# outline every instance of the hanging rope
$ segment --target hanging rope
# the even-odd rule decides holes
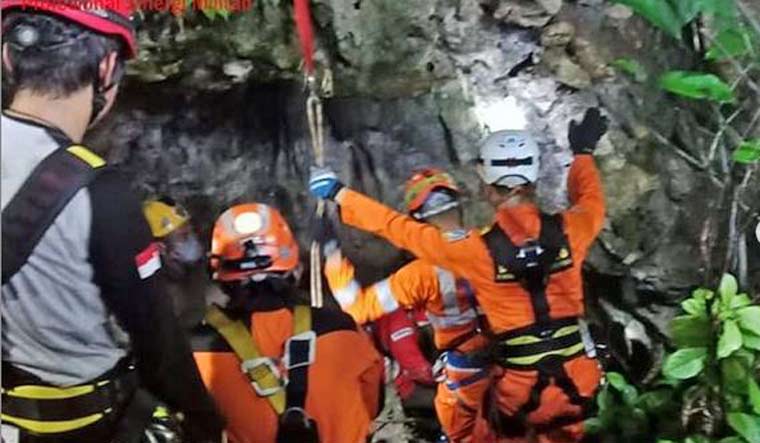
[[[315,74],[314,53],[314,37],[309,4],[309,0],[294,0],[294,15],[304,60],[304,66],[308,96],[306,103],[307,118],[314,157],[316,165],[320,167],[324,166],[324,129],[322,101]],[[320,239],[315,235],[310,248],[310,288],[311,306],[318,307],[323,307],[322,267]],[[325,223],[325,203],[321,199],[316,206],[316,223],[320,224]],[[332,93],[332,77],[329,70],[326,70],[322,91]]]

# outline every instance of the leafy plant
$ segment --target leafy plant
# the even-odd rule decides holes
[[[681,303],[684,314],[676,317],[670,323],[671,337],[677,349],[666,358],[659,379],[641,389],[629,384],[621,374],[609,372],[597,398],[598,415],[586,421],[588,431],[612,437],[614,441],[627,442],[642,441],[654,433],[658,443],[760,443],[760,386],[756,377],[760,361],[760,306],[753,304],[748,294],[739,293],[737,281],[731,274],[724,274],[716,291],[700,288],[693,291],[690,297]],[[681,420],[672,420],[680,416]]]

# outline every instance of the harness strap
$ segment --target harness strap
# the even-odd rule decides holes
[[[27,261],[37,245],[57,217],[79,190],[88,185],[106,164],[105,160],[83,146],[75,145],[64,149],[57,149],[38,164],[2,212],[2,285],[6,284],[21,268]]]
[[[540,324],[550,323],[550,308],[545,291],[551,273],[559,272],[573,265],[567,240],[562,229],[562,223],[561,214],[551,215],[540,213],[541,229],[538,240],[530,241],[520,247],[516,246],[498,224],[494,224],[490,230],[482,236],[485,242],[494,263],[494,280],[499,283],[519,282],[530,295],[530,299],[535,318],[535,323]]]
[[[248,376],[257,394],[266,398],[279,417],[285,410],[286,404],[286,395],[282,387],[283,381],[277,368],[272,360],[262,356],[247,327],[240,321],[231,320],[223,311],[213,304],[207,311],[205,321],[217,330],[225,339],[241,361],[241,368]]]
[[[316,335],[312,329],[311,318],[311,310],[310,306],[297,305],[294,309],[294,336],[285,344],[286,354],[286,365],[288,369],[288,383],[286,389],[286,409],[296,408],[305,409],[305,403],[308,390],[308,368],[314,361]]]
[[[20,427],[29,432],[42,435],[67,433],[83,428],[99,421],[117,408],[121,407],[133,394],[137,388],[138,379],[134,369],[130,368],[127,372],[114,379],[104,380],[89,384],[63,388],[52,386],[25,384],[2,390],[2,420]]]

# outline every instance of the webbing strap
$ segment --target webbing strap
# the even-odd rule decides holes
[[[294,16],[304,59],[304,66],[308,75],[312,74],[314,70],[313,51],[314,53],[314,40],[313,29],[309,4],[309,0],[294,0]]]
[[[211,305],[206,313],[205,321],[217,330],[226,340],[235,353],[242,362],[255,361],[262,359],[261,354],[247,327],[240,321],[231,320],[217,306]],[[286,396],[282,386],[281,378],[276,374],[271,365],[259,364],[252,367],[246,372],[252,383],[265,390],[272,390],[271,394],[266,397],[278,416],[284,412],[286,404]]]
[[[39,434],[58,434],[73,431],[91,425],[107,415],[113,410],[122,406],[123,402],[131,396],[138,384],[137,374],[131,370],[118,377],[85,385],[61,388],[53,386],[35,385],[22,385],[2,391],[2,420]]]
[[[63,209],[77,193],[81,189],[89,184],[106,164],[105,160],[83,146],[75,145],[64,149],[57,149],[38,164],[2,212],[2,285],[6,284],[24,265],[43,236]]]
[[[300,336],[312,334],[312,339],[316,339],[312,332],[311,317],[311,310],[310,306],[298,305],[294,307],[293,317],[294,327],[293,336],[287,346],[288,363],[289,367],[288,376],[288,383],[286,389],[286,409],[296,408],[305,409],[305,403],[308,390],[308,371],[311,360],[309,356],[313,356],[313,350],[314,342],[310,342],[308,338],[301,340],[295,340]]]
[[[483,237],[494,263],[494,280],[499,283],[518,282],[529,292],[536,323],[545,324],[550,322],[550,308],[545,291],[551,273],[566,269],[572,264],[567,240],[562,230],[561,216],[540,213],[541,228],[538,240],[529,242],[520,247],[516,246],[498,224],[494,225]]]

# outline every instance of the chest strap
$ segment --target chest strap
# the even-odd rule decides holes
[[[57,149],[38,164],[2,212],[2,285],[6,284],[21,268],[27,261],[32,252],[57,217],[79,190],[87,186],[106,165],[106,161],[83,146],[75,145],[64,149]]]
[[[498,224],[494,224],[488,232],[482,235],[494,263],[494,281],[498,283],[518,282],[529,293],[536,324],[545,324],[550,322],[550,309],[545,291],[551,274],[565,270],[571,267],[573,263],[568,241],[563,231],[561,214],[551,215],[540,213],[541,228],[538,240],[531,240],[520,246],[516,246]]]
[[[283,365],[288,371],[287,377],[282,373],[278,364],[274,359],[262,356],[249,330],[242,321],[230,319],[221,309],[212,305],[207,312],[205,321],[222,335],[241,361],[241,370],[248,376],[257,395],[266,398],[279,417],[287,410],[293,408],[304,408],[308,384],[308,366],[315,361],[316,335],[312,328],[311,307],[299,305],[293,308],[293,336],[285,342],[285,354],[282,359]]]

